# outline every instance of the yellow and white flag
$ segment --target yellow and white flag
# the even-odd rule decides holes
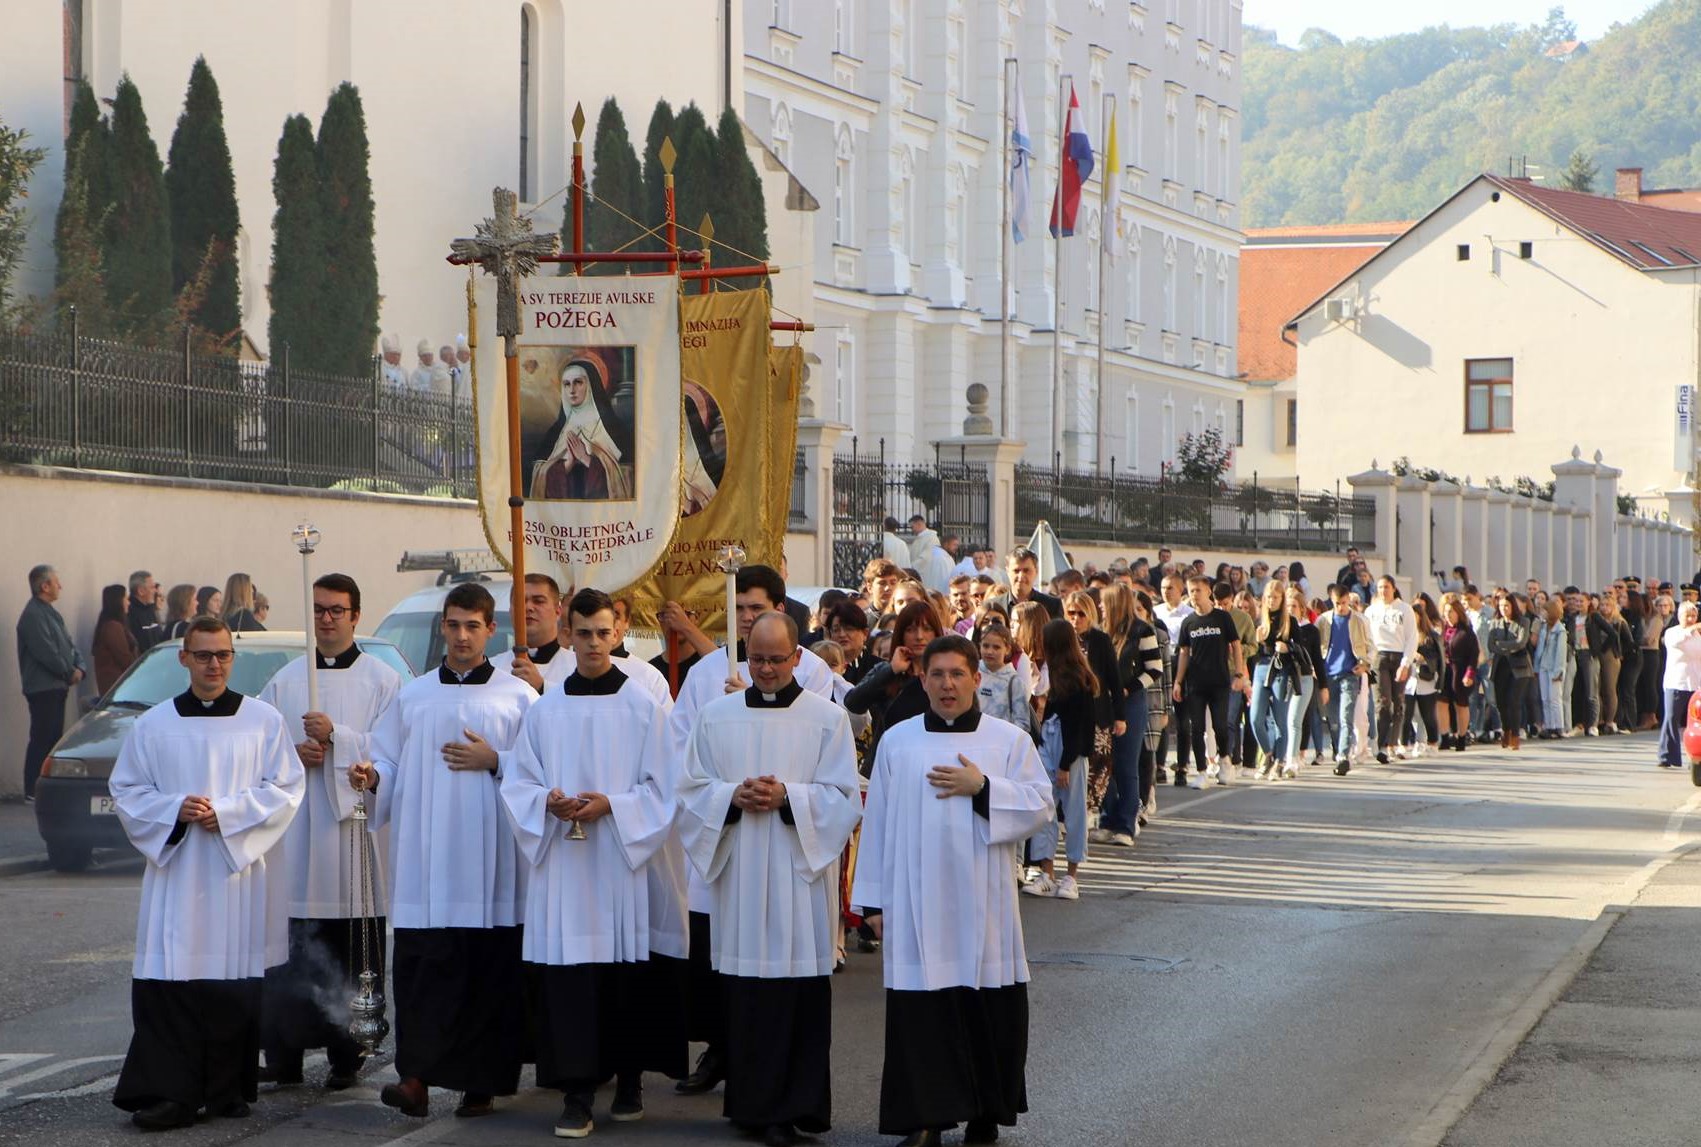
[[[1114,260],[1121,236],[1120,199],[1122,184],[1122,168],[1119,157],[1117,138],[1115,103],[1111,101],[1103,183],[1104,199],[1101,210],[1101,241],[1105,252]]]

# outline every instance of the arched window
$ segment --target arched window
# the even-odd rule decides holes
[[[1126,393],[1124,416],[1124,465],[1128,471],[1139,471],[1139,402],[1137,390],[1131,385]]]
[[[854,202],[853,165],[854,153],[851,133],[848,126],[841,126],[838,136],[835,155],[834,198],[834,229],[835,243],[844,246],[854,246]]]
[[[790,163],[790,151],[792,136],[792,119],[788,108],[782,103],[776,105],[771,129],[773,150],[779,161],[789,167]]]
[[[537,135],[538,131],[538,97],[537,84],[538,38],[537,13],[532,4],[523,4],[521,8],[520,53],[520,102],[518,195],[521,202],[535,202],[538,161]]]

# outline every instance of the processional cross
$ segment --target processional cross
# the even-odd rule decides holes
[[[555,253],[560,243],[557,233],[535,233],[530,219],[517,214],[517,193],[501,187],[493,189],[493,215],[476,225],[474,238],[453,239],[451,246],[453,262],[478,265],[497,280],[496,326],[504,341],[510,482],[512,602],[511,607],[516,658],[525,658],[527,638],[524,630],[524,527],[517,340],[521,330],[518,290],[520,279],[537,272],[539,257]]]

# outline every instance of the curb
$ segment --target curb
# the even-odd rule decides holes
[[[46,870],[50,867],[48,860],[44,854],[39,856],[0,860],[0,878],[23,875]]]

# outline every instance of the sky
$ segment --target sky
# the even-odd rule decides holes
[[[1321,27],[1344,39],[1376,38],[1442,24],[1463,27],[1503,23],[1532,24],[1543,22],[1550,8],[1561,4],[1585,41],[1599,38],[1613,22],[1629,22],[1653,6],[1656,0],[1430,0],[1417,4],[1396,3],[1390,0],[1245,0],[1244,23],[1275,29],[1282,44],[1295,45],[1306,28]]]

